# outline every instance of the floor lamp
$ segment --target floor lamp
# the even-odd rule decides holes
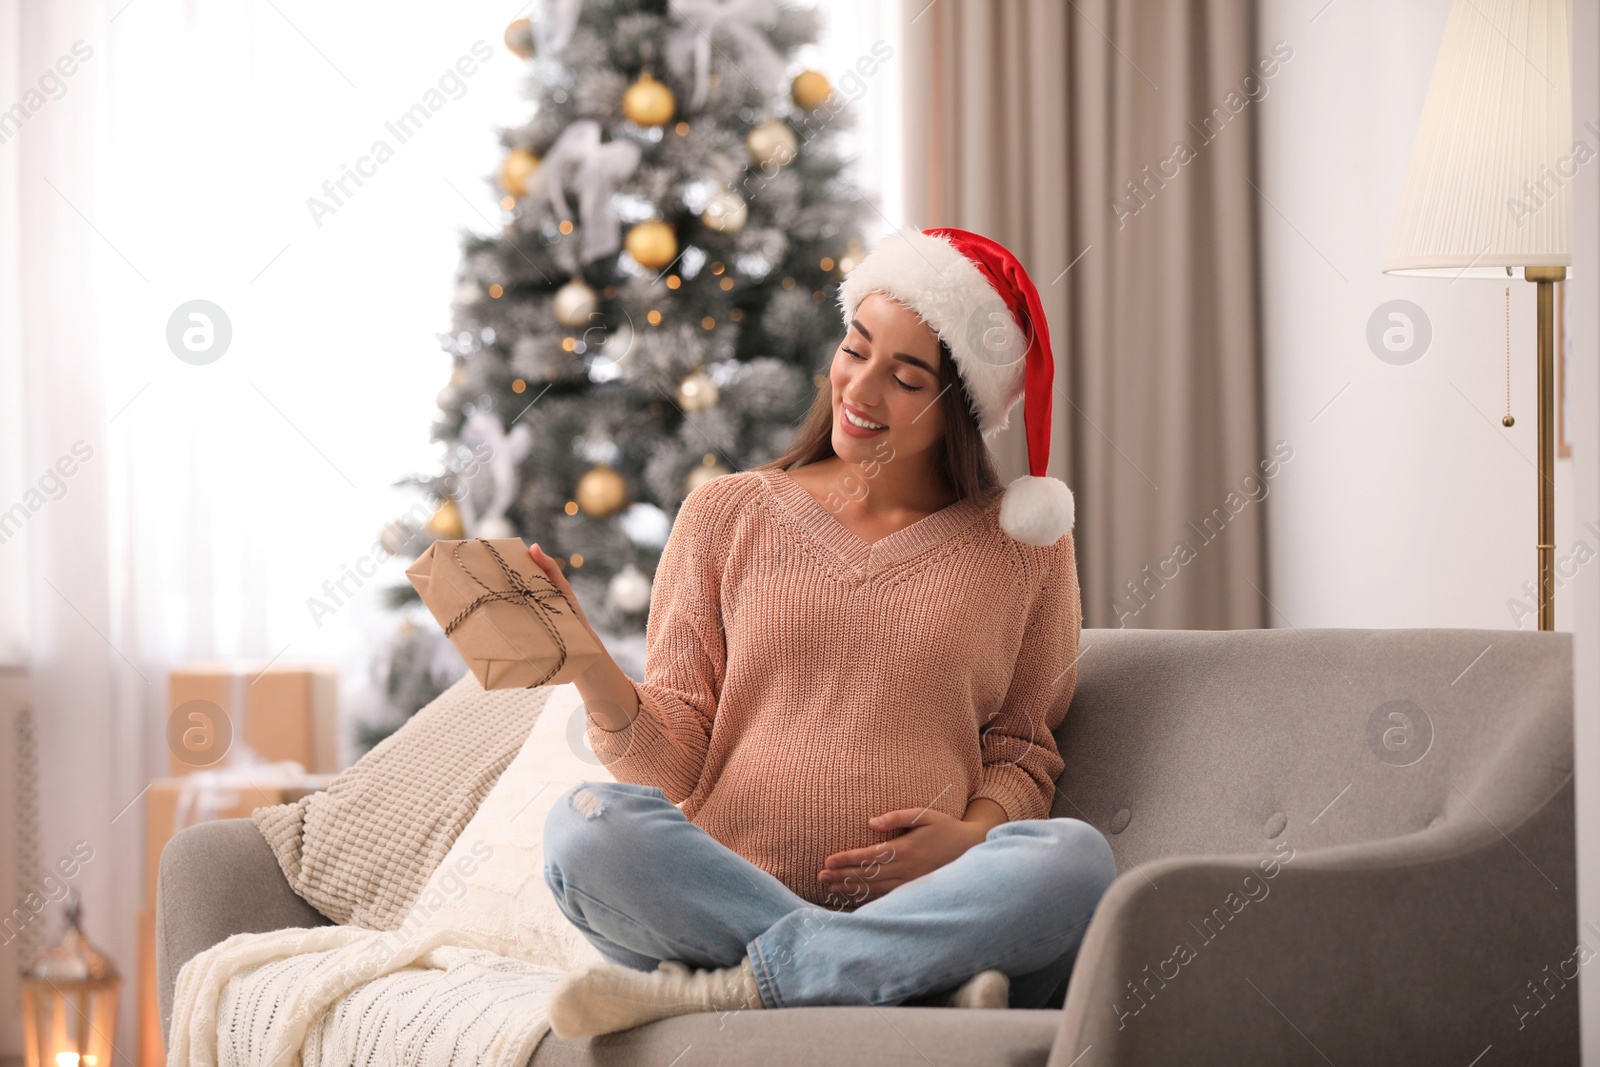
[[[1571,0],[1454,0],[1436,60],[1383,266],[1383,273],[1456,279],[1523,279],[1537,285],[1537,378],[1539,630],[1554,630],[1554,375],[1553,285],[1567,276],[1570,265],[1570,183],[1583,158],[1575,158],[1571,116]]]

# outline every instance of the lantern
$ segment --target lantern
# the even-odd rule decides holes
[[[121,979],[111,961],[89,943],[80,926],[81,911],[75,888],[69,891],[66,907],[67,927],[59,943],[44,950],[22,974],[21,991],[25,1061],[26,1067],[111,1067]]]

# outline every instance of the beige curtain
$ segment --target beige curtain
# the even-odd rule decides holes
[[[1016,252],[1039,287],[1049,320],[1056,368],[1050,473],[1066,480],[1077,498],[1076,538],[1085,625],[1216,629],[1284,625],[1266,600],[1264,514],[1279,467],[1264,437],[1257,306],[1257,193],[1253,186],[1255,98],[1264,98],[1252,2],[1208,0],[904,0],[908,220],[914,227],[951,226],[982,232]],[[1020,403],[995,447],[1004,478],[1027,471]]]

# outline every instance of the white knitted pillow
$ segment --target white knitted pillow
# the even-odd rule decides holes
[[[511,761],[523,750],[546,772],[563,777],[610,776],[584,741],[584,721],[573,684],[486,692],[470,671],[321,791],[289,804],[257,808],[251,816],[273,849],[292,888],[321,913],[339,924],[383,930],[395,929]],[[561,699],[561,714],[543,715],[553,697]],[[537,722],[543,726],[538,745],[525,745]]]
[[[542,837],[545,819],[556,800],[578,781],[616,781],[584,741],[582,704],[573,684],[550,687],[549,701],[522,748],[466,824],[400,924],[364,955],[377,974],[387,970],[382,964],[396,952],[408,959],[407,948],[442,934],[449,943],[471,945],[532,964],[555,967],[568,971],[604,959],[560,910],[545,879]]]
[[[193,957],[179,973],[169,1046],[171,1062],[234,1064],[243,1050],[251,1063],[333,1063],[402,1061],[393,1051],[399,1044],[414,1045],[432,1030],[450,1036],[442,1051],[456,1063],[525,1064],[549,1027],[546,1005],[552,989],[569,971],[604,960],[560,910],[543,877],[542,829],[551,806],[576,782],[614,780],[584,741],[584,714],[574,685],[550,686],[535,724],[395,927],[381,930],[342,925],[237,934]]]

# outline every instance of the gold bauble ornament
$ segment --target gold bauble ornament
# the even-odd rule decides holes
[[[533,175],[539,166],[539,159],[526,149],[518,147],[511,150],[507,155],[502,166],[499,179],[502,188],[509,195],[519,198],[525,195],[527,179]]]
[[[748,208],[744,200],[734,191],[725,189],[718,192],[710,200],[701,215],[701,222],[710,229],[718,232],[732,234],[742,229],[748,218]]]
[[[791,96],[797,106],[808,112],[822,105],[832,93],[832,88],[826,76],[815,70],[805,70],[794,78],[791,87]]]
[[[657,220],[648,220],[630,227],[624,242],[626,250],[634,260],[647,269],[659,269],[665,267],[676,259],[678,252],[676,239],[670,224]]]
[[[728,469],[717,462],[715,455],[708,453],[704,457],[701,465],[691,469],[686,476],[684,482],[684,491],[686,495],[713,478],[730,473]]]
[[[559,323],[570,328],[579,328],[589,325],[598,305],[596,292],[580,278],[574,278],[559,288],[553,298],[554,311]]]
[[[608,517],[622,508],[627,500],[627,488],[625,480],[619,472],[604,464],[600,464],[586,472],[579,481],[576,492],[576,500],[583,512],[592,518],[601,519]]]
[[[533,31],[531,20],[525,17],[514,20],[504,30],[504,43],[510,51],[522,58],[531,58],[535,50]]]
[[[647,70],[627,89],[622,102],[622,110],[624,117],[642,127],[662,127],[670,121],[675,111],[675,98],[670,88],[658,81]]]
[[[677,386],[676,392],[678,404],[685,412],[698,412],[715,406],[718,402],[720,394],[717,385],[703,369],[697,368],[683,379]]]
[[[753,161],[763,166],[774,164],[781,166],[791,162],[795,155],[797,142],[794,133],[785,121],[770,119],[751,130],[746,139],[747,149]]]
[[[459,540],[465,536],[461,514],[454,500],[447,498],[428,521],[425,528],[428,533],[436,538],[448,540]]]

